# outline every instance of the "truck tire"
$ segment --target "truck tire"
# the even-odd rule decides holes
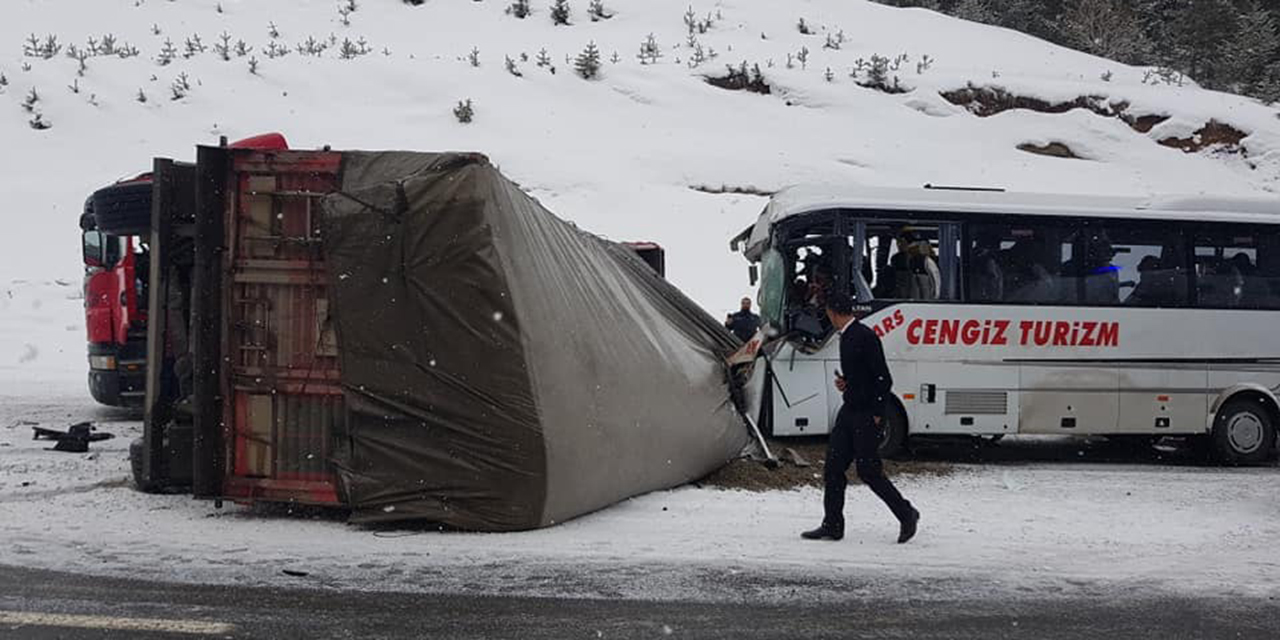
[[[1227,401],[1217,412],[1210,438],[1214,458],[1220,463],[1230,465],[1246,465],[1259,464],[1267,461],[1275,449],[1276,441],[1276,426],[1268,409],[1260,400],[1238,398]]]
[[[137,181],[113,185],[100,189],[93,194],[93,211],[98,230],[111,235],[125,236],[132,235],[144,235],[150,232],[151,223],[152,185],[150,181]]]
[[[903,455],[907,451],[908,428],[907,420],[904,410],[894,401],[890,401],[882,419],[879,450],[882,458],[891,458]]]
[[[135,486],[140,492],[147,493],[159,493],[162,488],[158,483],[151,482],[143,477],[143,457],[145,454],[144,441],[140,437],[131,441],[129,451],[129,456],[133,479]]]

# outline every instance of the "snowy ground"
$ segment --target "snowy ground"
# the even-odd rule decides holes
[[[852,182],[899,187],[933,183],[1000,185],[1022,190],[1141,194],[1185,192],[1249,195],[1280,189],[1280,121],[1274,108],[1225,94],[1143,82],[1145,71],[1059,48],[1014,32],[853,0],[692,2],[699,16],[721,15],[698,40],[720,56],[692,70],[683,15],[689,0],[605,0],[617,16],[592,24],[577,1],[573,27],[552,27],[543,4],[524,22],[503,14],[504,2],[364,0],[344,27],[331,0],[260,1],[216,0],[27,0],[0,8],[0,172],[7,243],[0,260],[0,563],[177,580],[389,589],[703,599],[848,597],[877,590],[941,598],[957,591],[1005,596],[1137,591],[1280,596],[1280,515],[1275,468],[1244,470],[1043,464],[961,468],[950,477],[904,479],[902,488],[925,512],[921,536],[908,547],[893,545],[893,521],[865,490],[852,492],[849,538],[837,544],[801,544],[795,534],[818,520],[817,491],[758,494],[685,489],[649,495],[549,530],[505,535],[375,532],[334,521],[254,514],[175,496],[145,496],[128,488],[125,451],[139,424],[126,415],[93,406],[86,393],[77,219],[85,196],[96,187],[147,167],[153,155],[190,159],[196,144],[281,129],[297,147],[481,150],[558,214],[615,239],[654,240],[666,245],[671,279],[716,315],[746,293],[745,264],[725,246],[764,206],[759,196],[702,194],[691,187],[750,187],[768,191],[796,182]],[[1133,113],[1171,116],[1148,135],[1083,110],[1056,115],[1017,111],[980,119],[938,95],[970,83],[1058,101],[1093,94],[1131,103]],[[64,50],[49,60],[22,57],[22,40],[30,34],[56,34],[64,45],[111,33],[141,49],[137,58],[93,57],[82,77]],[[30,422],[57,427],[91,417],[119,436],[86,455],[50,452],[30,440]],[[1161,137],[1188,135],[1212,118],[1242,129],[1247,155],[1187,154],[1155,144]],[[161,66],[155,60],[166,37],[179,47],[195,33],[210,47],[223,31],[255,48],[259,74],[249,74],[248,56],[223,61],[211,50]],[[320,56],[263,57],[272,21],[290,48],[311,38],[366,39],[374,53],[345,61],[332,48]],[[911,55],[899,73],[912,92],[893,96],[857,86],[848,75],[859,58]],[[774,94],[721,91],[702,79],[743,61],[761,66]],[[576,78],[564,60],[595,40],[607,59],[600,80]],[[1047,158],[1017,151],[1017,144],[1064,141],[1088,160]],[[640,65],[634,53],[651,32],[664,50],[658,65]],[[48,130],[33,130],[23,104],[33,87]],[[466,97],[475,100],[476,120],[464,126],[450,112]],[[171,101],[171,85],[183,73],[192,86],[185,98]],[[554,75],[530,61],[545,47],[558,70]],[[847,36],[839,50],[822,48],[828,33]],[[818,33],[805,37],[794,26],[802,15]],[[517,59],[521,78],[503,69],[507,55]],[[310,572],[306,579],[284,576],[286,568]],[[786,66],[805,47],[809,61]],[[479,68],[464,58],[478,47]]]
[[[900,477],[900,487],[924,513],[920,536],[907,546],[896,545],[893,517],[863,488],[851,490],[847,539],[838,543],[804,543],[796,535],[819,520],[821,497],[817,490],[759,493],[690,488],[652,494],[546,530],[507,534],[475,534],[352,527],[338,518],[224,507],[182,496],[144,495],[128,486],[127,443],[141,428],[127,413],[95,407],[81,396],[58,391],[32,400],[0,392],[0,557],[0,564],[169,581],[381,590],[714,601],[824,599],[909,596],[915,598],[1080,596],[1198,594],[1280,597],[1280,503],[1274,498],[1280,468],[1234,469],[1063,463],[960,465],[950,477]],[[48,451],[49,442],[30,440],[32,423],[57,426],[90,417],[118,438],[94,445],[89,455]],[[285,576],[284,569],[309,573],[304,577]]]

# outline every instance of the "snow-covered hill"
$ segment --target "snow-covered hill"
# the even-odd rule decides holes
[[[604,0],[613,18],[592,22],[585,0],[574,0],[571,26],[553,25],[547,1],[534,2],[532,17],[519,20],[506,12],[506,0],[431,0],[414,7],[397,0],[359,0],[344,25],[338,0],[19,0],[0,7],[0,136],[6,246],[0,252],[0,280],[77,281],[80,271],[76,220],[86,193],[117,178],[145,169],[156,154],[191,159],[194,145],[271,130],[283,131],[296,147],[483,151],[555,212],[593,231],[618,239],[652,239],[668,247],[670,278],[715,314],[727,310],[747,289],[744,264],[727,250],[727,238],[749,224],[764,202],[756,195],[703,193],[694,187],[771,191],[794,182],[854,182],[879,185],[978,184],[1029,190],[1117,193],[1280,191],[1280,121],[1276,110],[1249,99],[1163,83],[1150,72],[1054,46],[1024,35],[916,9],[897,9],[859,0],[693,0],[694,32],[684,22],[691,0]],[[941,95],[968,86],[1001,88],[1015,98],[1037,98],[1042,109],[1090,96],[1094,108],[1051,114],[1020,108],[983,118]],[[1237,151],[1184,153],[1157,141],[1188,137],[1214,119],[1246,135]],[[703,80],[744,63],[759,66],[769,95],[716,88]],[[889,58],[904,94],[861,87],[851,73],[875,56]],[[599,79],[584,81],[567,61],[595,41],[604,57]],[[68,56],[71,44],[84,51],[91,37],[100,50],[107,35],[133,56],[97,55],[80,62]],[[54,35],[62,49],[50,58],[24,56],[24,40]],[[1016,147],[1060,143],[1083,160],[1035,155]],[[642,64],[636,55],[650,33],[662,51],[656,64]],[[466,98],[474,103],[474,122],[458,123],[452,108]],[[33,88],[39,98],[30,107],[52,128],[36,130],[25,107]],[[309,41],[332,45],[315,56],[297,51]],[[342,46],[347,41],[370,52],[344,60]],[[186,42],[198,36],[207,49],[186,58]],[[171,63],[159,64],[166,39],[178,51]],[[227,61],[214,50],[225,32],[231,45]],[[1110,113],[1120,107],[1128,120],[1155,115],[1134,127]],[[691,36],[709,60],[695,66]],[[184,76],[191,88],[175,101],[174,86]],[[265,55],[272,46],[290,51],[284,58]],[[241,39],[253,52],[241,57],[234,48]],[[543,49],[556,71],[536,63]],[[23,354],[0,353],[6,367]],[[506,69],[505,57],[513,58],[520,77]]]

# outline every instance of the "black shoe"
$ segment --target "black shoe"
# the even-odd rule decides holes
[[[800,533],[802,538],[810,540],[820,540],[824,539],[839,540],[843,538],[843,527],[830,526],[824,523],[816,529]]]
[[[920,516],[919,511],[913,508],[910,517],[900,523],[900,534],[898,540],[899,544],[905,543],[914,537],[917,531],[917,527]]]

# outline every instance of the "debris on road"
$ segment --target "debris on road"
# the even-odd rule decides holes
[[[91,422],[82,422],[70,426],[66,432],[42,427],[33,427],[34,436],[35,440],[45,439],[56,440],[57,444],[51,449],[57,451],[81,453],[88,452],[90,443],[111,439],[115,436],[110,433],[101,432],[95,433],[95,429]]]

